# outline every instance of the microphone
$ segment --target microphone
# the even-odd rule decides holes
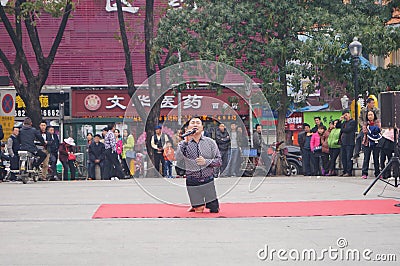
[[[192,129],[192,130],[181,135],[181,138],[185,138],[185,137],[193,134],[198,130],[196,128]]]

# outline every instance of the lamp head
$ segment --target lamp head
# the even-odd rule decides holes
[[[349,46],[349,50],[352,56],[353,57],[357,57],[361,56],[362,52],[362,44],[359,42],[357,37],[354,37],[353,42],[351,42]]]

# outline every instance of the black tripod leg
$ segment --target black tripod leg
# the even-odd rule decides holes
[[[381,172],[370,185],[365,191],[363,194],[365,196],[369,191],[375,184],[383,175],[385,172],[385,171],[389,170],[390,172],[390,169],[393,163],[393,160],[390,160],[389,162]]]

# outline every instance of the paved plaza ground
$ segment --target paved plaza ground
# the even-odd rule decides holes
[[[294,265],[369,265],[398,265],[400,258],[400,215],[369,215],[262,218],[164,219],[91,219],[94,213],[102,203],[156,203],[162,201],[173,203],[188,203],[183,179],[170,180],[153,178],[144,178],[136,180],[103,181],[49,182],[30,183],[26,185],[19,183],[0,183],[0,265]],[[363,192],[373,180],[354,177],[347,178],[333,177],[297,177],[267,177],[260,186],[255,189],[263,178],[219,178],[216,182],[218,193],[223,195],[220,202],[271,202],[358,199],[395,199],[400,201],[400,188],[387,187],[379,181],[367,195],[363,197]],[[324,249],[352,250],[360,252],[371,250],[367,257],[374,258],[378,255],[387,260],[396,260],[397,262],[368,261],[363,257],[349,260],[339,254],[322,253]],[[296,254],[313,249],[320,257],[317,262],[305,257],[295,263]],[[279,258],[276,253],[266,258],[265,249],[286,250],[287,254]],[[339,242],[347,247],[338,249]]]

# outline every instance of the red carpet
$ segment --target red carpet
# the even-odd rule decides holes
[[[222,203],[220,213],[191,213],[187,212],[188,207],[183,207],[164,204],[104,204],[99,207],[92,218],[96,219],[101,218],[215,218],[219,217],[224,218],[257,217],[291,217],[314,216],[332,216],[355,215],[386,214],[400,214],[400,207],[395,207],[394,204],[400,203],[395,200],[338,200],[334,201],[312,201],[290,202],[270,202],[248,203]]]

